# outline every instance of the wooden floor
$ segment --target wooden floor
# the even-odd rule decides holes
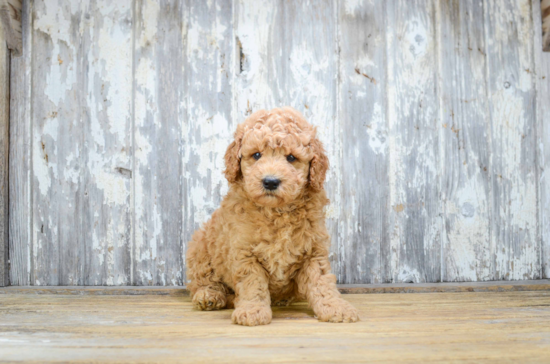
[[[354,324],[319,323],[305,304],[296,304],[287,308],[275,308],[272,325],[257,327],[241,327],[230,323],[231,311],[197,312],[191,306],[188,296],[115,296],[31,294],[0,294],[0,362],[30,361],[39,362],[63,361],[70,362],[223,362],[240,363],[281,362],[361,362],[370,361],[393,362],[465,361],[472,362],[550,362],[550,291],[529,292],[497,292],[343,295],[361,310],[361,322]]]

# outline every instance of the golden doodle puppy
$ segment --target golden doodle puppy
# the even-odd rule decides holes
[[[229,183],[229,191],[209,221],[194,234],[187,253],[188,285],[194,305],[201,310],[210,310],[235,307],[231,320],[237,324],[252,326],[270,323],[272,318],[271,305],[287,305],[294,300],[307,300],[320,321],[337,322],[357,322],[359,318],[357,310],[341,297],[336,287],[336,278],[331,272],[328,254],[330,240],[326,229],[324,207],[329,203],[323,185],[329,164],[322,145],[316,137],[316,129],[308,123],[298,111],[288,107],[269,111],[262,110],[252,113],[237,129],[225,155],[225,175]]]

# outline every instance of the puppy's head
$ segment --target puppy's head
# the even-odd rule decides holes
[[[316,137],[316,129],[307,122],[299,112],[288,107],[269,111],[261,110],[254,113],[247,118],[245,122],[239,125],[235,134],[235,139],[227,149],[225,156],[226,169],[224,173],[230,184],[240,183],[250,199],[263,206],[280,207],[294,201],[301,196],[307,188],[315,192],[322,190],[329,163],[321,143]]]

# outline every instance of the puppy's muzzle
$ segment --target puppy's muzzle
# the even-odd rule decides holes
[[[272,176],[267,176],[262,180],[263,186],[266,190],[273,191],[277,189],[281,182],[280,179],[277,178]]]

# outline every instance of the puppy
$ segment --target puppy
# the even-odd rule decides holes
[[[341,297],[336,287],[336,277],[332,274],[328,257],[329,237],[325,225],[324,207],[329,203],[323,185],[329,164],[322,145],[316,137],[316,130],[294,109],[288,107],[269,111],[262,110],[252,113],[237,129],[225,155],[225,175],[229,183],[229,191],[209,221],[194,233],[187,252],[187,275],[194,305],[201,311],[235,307],[232,317],[233,323],[251,326],[269,324],[272,318],[271,304],[288,304],[294,300],[307,300],[320,321],[337,322],[357,322],[359,318],[357,310]]]

